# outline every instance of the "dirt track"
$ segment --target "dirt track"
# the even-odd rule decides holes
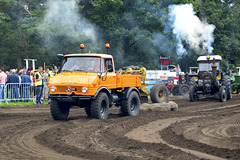
[[[88,118],[85,114],[83,109],[76,108],[72,108],[70,114],[68,121],[54,121],[51,117],[48,105],[36,106],[27,106],[23,107],[9,106],[0,108],[0,159],[63,159],[74,159],[114,159],[118,160],[123,159],[177,159],[181,160],[186,159],[240,159],[240,95],[235,95],[232,100],[222,103],[215,99],[207,99],[192,103],[190,103],[188,97],[171,97],[179,106],[178,111],[160,112],[142,111],[138,117],[121,117],[119,114],[119,109],[110,109],[111,113],[108,120],[100,120]]]

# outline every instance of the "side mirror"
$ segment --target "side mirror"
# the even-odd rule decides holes
[[[99,80],[101,78],[102,74],[102,72],[98,72]]]
[[[64,58],[64,55],[62,54],[57,54],[58,62],[58,66],[61,66],[61,64]]]
[[[58,59],[64,58],[62,57],[65,55],[61,54],[57,54]]]

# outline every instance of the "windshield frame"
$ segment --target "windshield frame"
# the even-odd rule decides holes
[[[64,57],[64,61],[62,63],[59,73],[68,72],[84,72],[97,73],[101,72],[102,68],[101,65],[102,67],[102,58],[97,56],[72,56],[68,57]],[[99,66],[98,68],[99,70],[94,71],[94,67],[93,66],[91,71],[89,68],[89,66],[87,67],[83,65],[83,67],[86,67],[87,69],[87,70],[79,68],[80,69],[75,69],[77,70],[68,67],[68,69],[65,69],[64,66],[67,62],[68,61],[70,60],[68,59],[74,59],[74,61],[83,61],[83,63],[88,63],[88,61],[84,61],[85,58],[94,59],[99,61]],[[97,62],[93,64],[94,66]],[[94,61],[92,60],[91,60],[92,62]],[[74,68],[74,65],[73,66]]]

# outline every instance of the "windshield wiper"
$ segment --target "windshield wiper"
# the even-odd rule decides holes
[[[87,72],[87,71],[79,69],[78,70],[74,70],[74,71],[78,71]]]
[[[63,70],[60,72],[70,72],[70,70]]]

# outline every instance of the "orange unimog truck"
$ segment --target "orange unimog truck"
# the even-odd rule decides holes
[[[71,106],[78,106],[85,109],[86,114],[90,117],[101,119],[107,119],[110,107],[114,106],[120,106],[123,115],[128,116],[137,116],[139,113],[141,100],[141,95],[149,96],[149,93],[145,93],[144,87],[142,83],[142,75],[135,75],[118,73],[115,71],[113,57],[108,54],[82,53],[80,54],[69,54],[62,57],[62,63],[60,67],[59,72],[52,80],[50,84],[50,96],[51,100],[50,107],[53,119],[58,120],[67,120]],[[167,101],[167,93],[160,92],[161,88],[155,96],[159,97],[160,101]],[[83,51],[84,46],[81,43],[80,47]],[[109,49],[109,44],[106,44],[106,48]]]

